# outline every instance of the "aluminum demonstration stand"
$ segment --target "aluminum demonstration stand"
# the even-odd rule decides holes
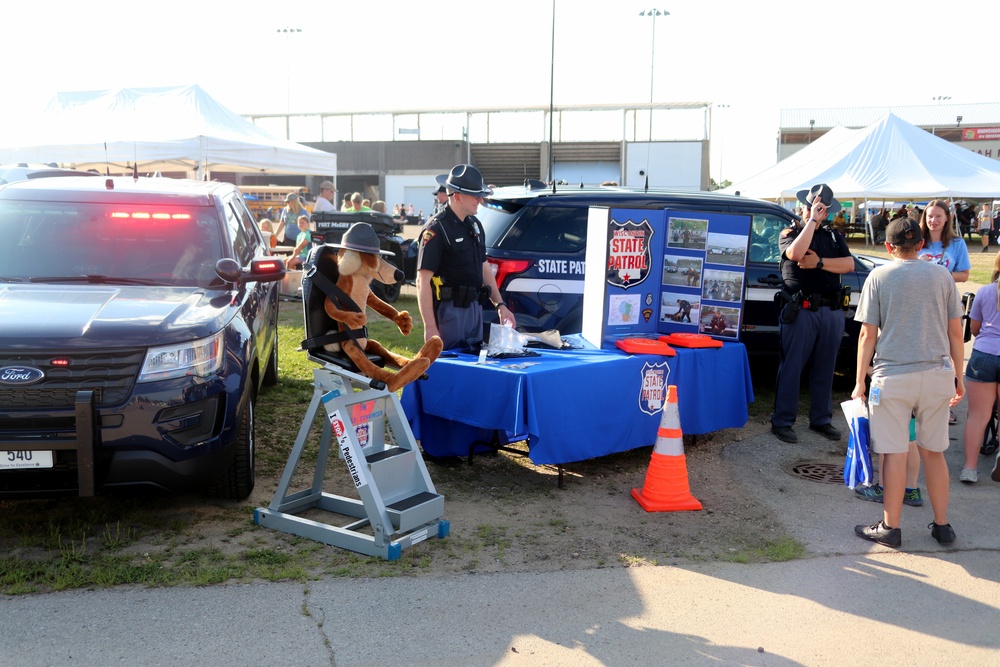
[[[401,551],[431,537],[444,538],[449,534],[450,523],[442,518],[444,497],[436,492],[395,393],[387,391],[382,383],[325,362],[324,368],[314,370],[314,393],[273,500],[268,508],[256,508],[254,516],[256,524],[368,555],[394,560],[401,558]],[[321,407],[328,418],[324,420],[312,483],[310,489],[289,493],[293,475],[303,455],[309,433]],[[334,434],[343,460],[361,500],[322,492],[322,487]],[[340,527],[304,518],[297,515],[315,509],[359,519]]]

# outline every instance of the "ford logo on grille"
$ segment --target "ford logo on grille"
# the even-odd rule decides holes
[[[34,367],[22,366],[7,366],[0,369],[0,384],[7,385],[27,385],[35,383],[43,379],[45,375],[43,371]]]

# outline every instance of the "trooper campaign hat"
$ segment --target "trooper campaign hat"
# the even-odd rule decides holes
[[[352,224],[344,234],[340,243],[332,243],[326,244],[331,247],[352,250],[363,253],[387,255],[394,256],[396,253],[380,249],[378,236],[372,227],[367,223],[359,223]]]
[[[484,197],[492,195],[493,191],[485,186],[482,175],[478,169],[468,164],[461,164],[456,166],[447,174],[442,174],[435,177],[438,184],[444,186],[450,190],[464,194]]]
[[[798,201],[811,208],[816,198],[819,197],[820,201],[826,206],[828,215],[835,215],[841,208],[841,203],[834,198],[832,189],[827,184],[818,184],[807,190],[802,190],[797,193],[797,197]]]

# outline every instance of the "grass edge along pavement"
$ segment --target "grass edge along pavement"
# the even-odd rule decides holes
[[[123,585],[163,586],[216,584],[229,581],[278,580],[306,581],[329,576],[378,577],[432,572],[431,559],[455,560],[454,572],[478,571],[487,560],[495,562],[494,568],[518,567],[508,561],[514,552],[528,550],[550,530],[573,531],[571,523],[555,514],[519,530],[496,523],[481,523],[453,533],[445,540],[431,540],[398,561],[387,562],[254,525],[253,508],[269,502],[300,424],[287,415],[301,415],[311,396],[313,364],[297,348],[303,336],[301,302],[281,303],[279,384],[263,390],[257,407],[258,487],[251,499],[235,503],[192,496],[173,498],[75,498],[27,501],[0,501],[5,517],[0,523],[0,591],[8,595]],[[578,567],[634,566],[687,557],[698,560],[715,559],[741,563],[789,560],[808,556],[802,543],[774,531],[753,536],[735,535],[725,549],[671,548],[666,554],[643,550],[594,556],[590,564],[580,561]],[[435,482],[444,493],[478,503],[483,496],[501,506],[510,506],[501,484],[484,489],[483,482],[491,469],[533,467],[526,459],[502,454],[494,460],[452,470],[434,469]],[[370,335],[398,353],[413,355],[420,346],[422,329],[414,296],[404,295],[396,305],[414,316],[414,334],[403,338],[391,323],[371,313]],[[586,484],[600,484],[608,469],[619,470],[629,480],[641,482],[649,460],[648,447],[600,459],[589,467],[595,471]],[[749,419],[763,428],[774,399],[768,381],[759,383]],[[556,498],[551,476],[526,491]]]

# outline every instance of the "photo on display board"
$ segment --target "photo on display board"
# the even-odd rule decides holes
[[[607,326],[615,326],[635,325],[640,322],[641,310],[641,298],[639,294],[623,294],[621,295],[610,295],[609,298],[607,314]]]
[[[680,218],[670,218],[669,227],[667,234],[667,248],[680,248],[705,251],[708,226],[708,220]]]
[[[701,258],[667,254],[664,258],[664,268],[662,280],[663,285],[691,287],[700,287],[703,262]]]
[[[696,295],[677,292],[661,292],[660,321],[695,325],[699,322],[701,310],[701,302]]]
[[[703,334],[725,338],[737,339],[740,319],[740,308],[705,305],[701,310],[701,314],[698,320],[700,324],[699,331]]]
[[[743,267],[746,262],[746,251],[748,236],[733,234],[708,232],[706,246],[706,262]]]
[[[706,269],[703,276],[702,287],[702,298],[717,301],[738,302],[742,301],[742,295],[744,275],[740,272],[715,269]]]

